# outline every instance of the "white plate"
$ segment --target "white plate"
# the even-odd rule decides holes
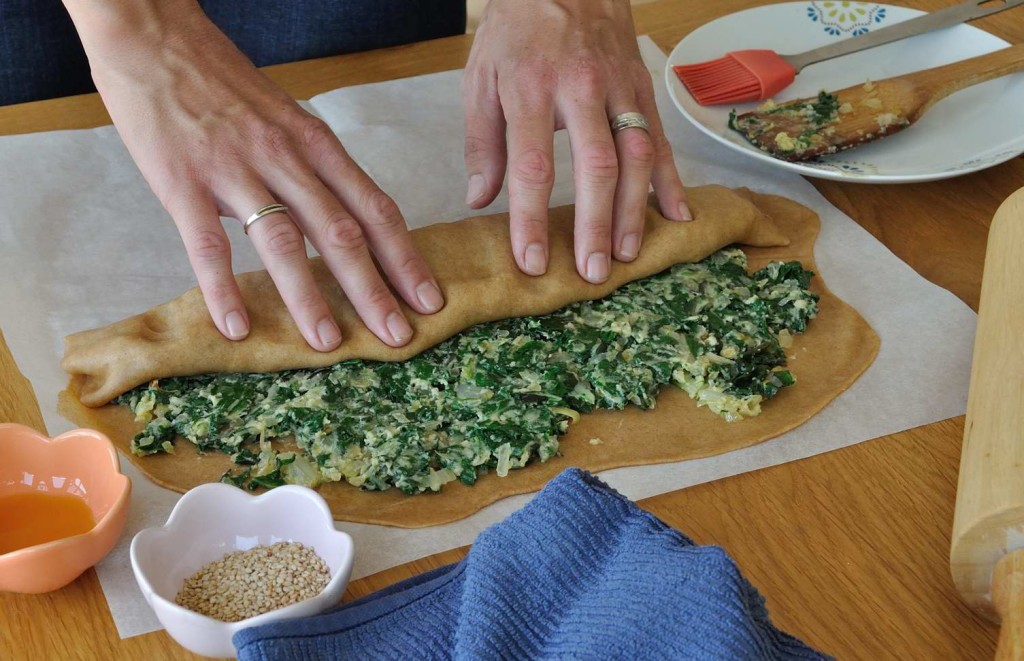
[[[916,124],[895,135],[846,152],[803,163],[784,162],[760,151],[727,126],[730,109],[742,112],[755,108],[759,103],[701,107],[679,81],[671,66],[713,60],[732,50],[764,48],[783,54],[798,53],[917,16],[923,12],[889,5],[833,1],[783,3],[755,8],[725,16],[697,29],[681,41],[669,56],[666,77],[671,97],[683,115],[709,136],[733,149],[770,164],[808,176],[856,182],[895,183],[936,180],[962,175],[998,164],[1024,153],[1024,74],[1015,74],[963,90],[937,103]],[[814,95],[821,89],[834,90],[953,62],[1006,47],[1007,42],[970,25],[960,25],[810,66],[798,75],[795,82],[775,97],[776,102]]]

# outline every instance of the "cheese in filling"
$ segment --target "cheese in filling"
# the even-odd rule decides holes
[[[559,452],[559,438],[580,415],[595,409],[653,408],[662,386],[680,387],[699,405],[731,422],[759,414],[761,403],[796,380],[785,367],[784,349],[817,313],[817,296],[807,289],[812,275],[797,262],[773,263],[749,276],[744,252],[734,248],[720,251],[699,263],[678,265],[660,274],[625,285],[604,299],[574,304],[550,315],[511,319],[477,325],[407,361],[396,363],[349,360],[327,368],[256,374],[223,374],[159,379],[122,395],[116,402],[129,406],[146,426],[133,440],[133,452],[142,455],[173,451],[176,437],[184,437],[200,451],[229,453],[239,468],[225,474],[224,480],[250,488],[344,480],[367,490],[397,488],[409,494],[438,490],[454,479],[469,484],[491,470],[502,476],[535,460],[545,461]],[[299,452],[279,452],[270,441],[293,437]]]

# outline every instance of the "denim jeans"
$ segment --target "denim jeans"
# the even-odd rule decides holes
[[[466,0],[199,0],[210,19],[258,66],[391,46],[462,33],[466,27]],[[87,60],[72,23],[60,0],[0,0],[0,105],[10,104],[94,91]]]

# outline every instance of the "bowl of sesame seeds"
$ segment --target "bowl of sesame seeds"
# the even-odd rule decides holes
[[[231,485],[216,483],[196,487],[181,497],[164,526],[145,529],[137,534],[131,543],[131,563],[140,589],[169,635],[188,650],[206,656],[235,657],[232,636],[242,629],[280,620],[313,615],[339,603],[347,585],[353,562],[353,543],[347,534],[336,529],[328,506],[314,490],[297,486],[283,486],[257,496]]]

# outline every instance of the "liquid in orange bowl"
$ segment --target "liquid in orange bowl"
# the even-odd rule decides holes
[[[69,583],[108,554],[123,530],[131,488],[130,480],[120,472],[118,457],[111,441],[97,431],[79,429],[51,438],[22,425],[0,423],[0,592],[40,593],[58,589]]]
[[[0,555],[21,549],[88,532],[96,525],[91,510],[83,499],[73,495],[54,493],[29,492],[0,496]]]

